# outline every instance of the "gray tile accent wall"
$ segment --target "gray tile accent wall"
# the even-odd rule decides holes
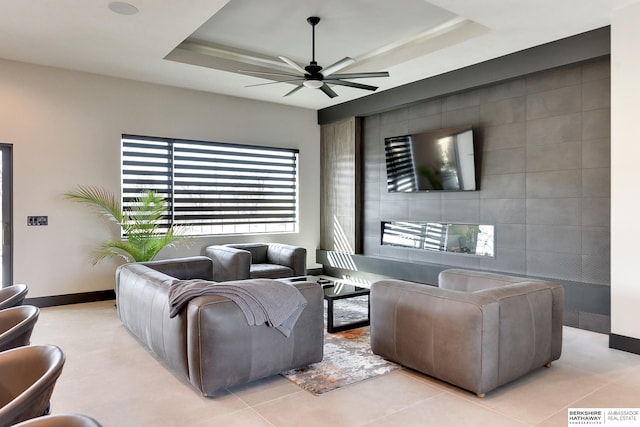
[[[392,111],[364,117],[364,255],[408,261],[471,267],[568,281],[587,290],[596,285],[599,291],[610,284],[610,66],[608,57],[538,73],[485,87],[428,100]],[[474,125],[477,155],[482,159],[479,168],[479,191],[468,193],[387,194],[384,158],[384,138],[398,135],[466,124]],[[458,255],[429,253],[380,245],[380,222],[389,220],[489,223],[496,225],[496,258],[486,259]],[[573,326],[609,332],[608,306],[591,312],[575,310],[567,315],[565,321]],[[571,292],[571,298],[581,292]]]

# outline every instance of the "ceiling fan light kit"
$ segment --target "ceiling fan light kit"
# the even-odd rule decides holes
[[[313,16],[306,19],[312,27],[312,61],[304,68],[292,60],[284,56],[278,57],[299,74],[276,73],[251,71],[240,71],[248,74],[277,77],[281,78],[285,77],[288,79],[263,84],[251,85],[256,86],[285,82],[296,82],[300,83],[294,88],[283,96],[288,96],[296,92],[303,87],[322,90],[325,94],[331,98],[338,96],[328,85],[330,84],[351,87],[366,90],[374,91],[379,87],[347,81],[343,79],[375,78],[380,77],[389,77],[389,72],[368,72],[358,73],[334,74],[355,62],[354,58],[346,57],[329,66],[324,68],[317,63],[315,59],[315,27],[320,21],[319,17]]]
[[[319,89],[324,83],[323,81],[319,80],[305,80],[303,83],[304,86],[308,88],[315,89]]]

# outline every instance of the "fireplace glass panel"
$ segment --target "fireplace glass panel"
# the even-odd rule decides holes
[[[382,227],[382,244],[387,245],[452,253],[494,257],[494,225],[407,221],[386,221],[381,223]]]

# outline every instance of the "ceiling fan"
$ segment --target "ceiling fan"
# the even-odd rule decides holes
[[[327,84],[346,86],[366,90],[375,91],[378,87],[370,85],[347,81],[342,79],[351,79],[381,77],[389,77],[389,72],[374,72],[352,73],[334,74],[338,71],[354,63],[355,59],[346,57],[325,68],[317,64],[315,57],[315,27],[320,21],[319,17],[313,16],[306,19],[312,27],[312,59],[309,65],[305,66],[304,68],[292,60],[284,56],[279,56],[280,59],[300,74],[295,74],[268,72],[264,72],[243,70],[241,72],[249,74],[269,76],[273,76],[279,78],[286,77],[287,79],[271,82],[247,86],[249,87],[265,85],[286,82],[300,82],[296,87],[283,96],[291,95],[299,90],[303,87],[322,90],[325,94],[331,98],[338,96]]]

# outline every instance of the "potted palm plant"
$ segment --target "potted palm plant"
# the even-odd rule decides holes
[[[177,235],[173,225],[165,230],[160,228],[161,221],[167,210],[166,200],[151,190],[145,191],[132,205],[123,208],[119,198],[112,193],[102,188],[93,186],[79,186],[74,190],[65,194],[66,198],[89,206],[110,220],[118,224],[122,231],[124,238],[120,236],[114,240],[104,242],[96,253],[92,263],[96,264],[107,257],[121,257],[127,262],[143,262],[153,260],[162,249],[175,243],[185,237]]]

